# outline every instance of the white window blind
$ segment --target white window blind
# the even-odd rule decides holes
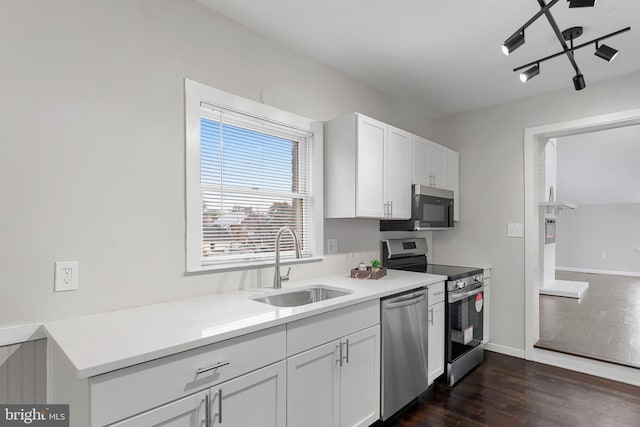
[[[311,215],[310,174],[311,156],[310,152],[311,132],[268,120],[229,110],[201,102],[200,127],[200,189],[202,204],[202,246],[201,257],[202,265],[240,263],[274,259],[275,237],[279,228],[286,225],[291,226],[298,234],[303,256],[310,256]],[[281,242],[282,258],[293,257],[293,240],[287,232]]]

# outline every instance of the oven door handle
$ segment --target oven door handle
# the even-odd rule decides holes
[[[384,305],[385,309],[393,309],[406,306],[411,305],[417,304],[425,300],[426,296],[426,292],[412,295],[410,297],[400,298],[394,301],[388,302]]]
[[[478,288],[471,291],[460,293],[450,293],[448,296],[448,302],[451,304],[480,293],[484,291],[484,286],[482,286]]]

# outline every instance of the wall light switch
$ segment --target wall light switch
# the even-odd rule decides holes
[[[524,224],[522,223],[508,223],[508,227],[507,236],[510,237],[519,238],[523,238],[524,236]]]
[[[338,251],[338,239],[328,239],[327,242],[327,253],[330,254],[336,254]]]
[[[76,290],[78,286],[78,261],[69,261],[65,262],[55,262],[55,274],[54,291],[56,292]]]

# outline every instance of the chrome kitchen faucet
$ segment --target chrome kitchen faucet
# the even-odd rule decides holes
[[[289,275],[291,268],[289,268],[286,275],[281,276],[280,271],[280,240],[282,235],[285,231],[289,231],[293,238],[295,249],[295,255],[296,259],[301,258],[301,252],[298,238],[296,233],[294,229],[288,226],[283,226],[278,230],[275,241],[275,270],[273,284],[273,289],[280,289],[282,285],[282,281],[289,280]]]

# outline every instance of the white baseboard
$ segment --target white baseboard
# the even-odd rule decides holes
[[[563,271],[576,272],[596,274],[613,275],[625,276],[636,277],[640,277],[640,272],[632,272],[618,271],[608,270],[590,269],[584,268],[566,267],[556,266],[556,271]]]
[[[500,345],[493,343],[489,342],[485,344],[485,349],[491,351],[511,356],[524,359],[525,357],[525,351],[520,349]]]
[[[40,324],[35,324],[31,325],[25,325],[2,328],[0,328],[0,346],[6,346],[45,338],[45,334],[43,332]]]
[[[563,353],[536,348],[534,348],[534,361],[545,364],[600,377],[637,386],[640,386],[640,369],[623,366],[570,355]]]

